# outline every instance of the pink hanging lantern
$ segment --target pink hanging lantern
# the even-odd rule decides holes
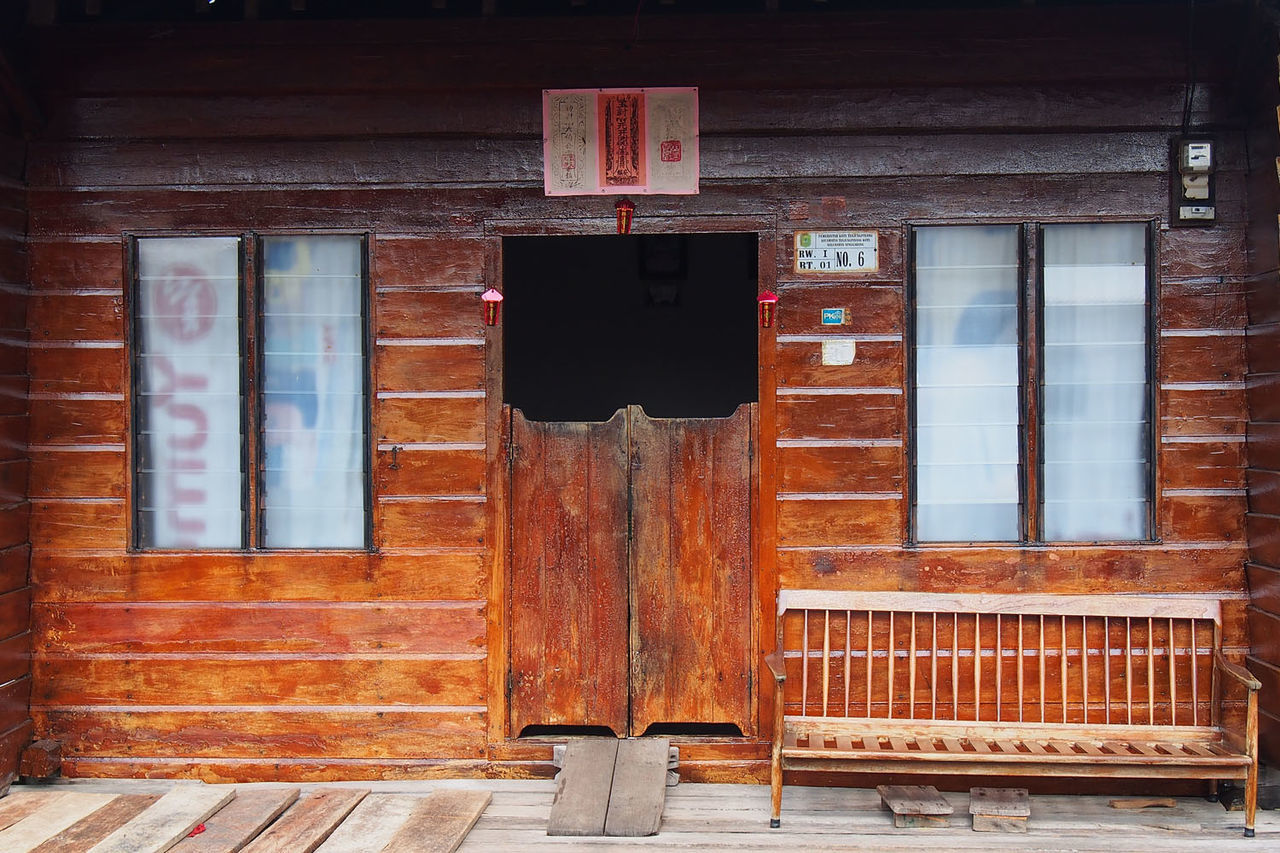
[[[492,287],[484,292],[481,296],[484,306],[484,317],[485,325],[491,327],[497,325],[499,320],[501,304],[504,298],[501,292]]]
[[[769,291],[765,291],[758,296],[760,323],[761,328],[771,328],[774,323],[776,308],[779,298],[777,295]]]

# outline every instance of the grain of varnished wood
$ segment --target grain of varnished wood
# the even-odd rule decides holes
[[[750,466],[754,407],[744,405],[726,419],[650,419],[635,405],[630,410],[631,438],[629,454],[633,534],[630,555],[630,666],[632,734],[643,734],[650,725],[665,723],[720,723],[737,725],[745,734],[752,730],[750,672],[754,668],[751,623],[752,580],[751,563]]]
[[[511,734],[517,734],[527,725],[601,725],[625,735],[628,721],[627,416],[622,410],[605,424],[529,422],[518,411],[512,412],[512,506],[521,508],[511,513]]]

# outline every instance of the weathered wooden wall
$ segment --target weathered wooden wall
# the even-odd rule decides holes
[[[1253,97],[1250,136],[1251,171],[1249,185],[1250,212],[1248,302],[1248,401],[1250,416],[1248,432],[1248,461],[1249,513],[1246,521],[1251,558],[1246,570],[1251,598],[1248,620],[1253,650],[1247,666],[1262,682],[1260,725],[1264,755],[1274,765],[1280,764],[1280,410],[1277,406],[1280,384],[1280,240],[1275,226],[1280,215],[1280,185],[1275,167],[1280,166],[1280,130],[1277,126],[1280,92],[1271,56],[1278,51],[1277,21],[1259,21],[1257,54],[1259,66],[1256,89],[1247,93]]]
[[[1228,108],[1241,20],[1230,8],[1205,10],[1194,119],[1220,128],[1219,224],[1207,229],[1167,229],[1169,141],[1183,119],[1185,19],[1153,10],[1096,8],[905,15],[646,19],[634,44],[632,19],[455,21],[429,24],[232,24],[203,27],[56,27],[33,34],[34,71],[49,118],[30,160],[31,522],[35,645],[33,711],[38,734],[63,740],[67,773],[251,779],[548,772],[549,747],[504,743],[505,650],[497,422],[477,294],[499,280],[499,233],[608,233],[613,227],[612,199],[542,196],[540,87],[700,85],[703,190],[698,196],[638,198],[636,230],[712,228],[724,216],[776,223],[779,317],[776,402],[776,514],[760,571],[785,586],[976,591],[1176,592],[1224,599],[1230,653],[1246,651],[1245,504],[1247,217],[1244,137]],[[906,548],[905,235],[908,223],[1156,220],[1159,294],[1157,544],[1057,547]],[[318,228],[371,232],[375,554],[156,554],[128,550],[125,233],[233,233]],[[795,229],[880,228],[883,263],[877,275],[816,282],[791,273]],[[766,743],[689,744],[684,755],[698,778],[762,778]],[[846,306],[859,356],[851,367],[821,366],[818,308]]]
[[[31,685],[29,652],[31,640],[29,627],[32,595],[28,580],[29,549],[28,542],[29,505],[27,501],[28,460],[26,450],[27,410],[27,257],[25,246],[27,223],[27,196],[23,182],[26,148],[18,113],[7,98],[0,96],[0,793],[17,775],[19,752],[30,740],[33,727],[29,712]]]

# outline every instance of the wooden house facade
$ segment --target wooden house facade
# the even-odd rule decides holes
[[[1221,600],[1227,653],[1262,679],[1263,756],[1280,761],[1280,444],[1276,10],[1253,2],[873,4],[437,3],[405,20],[392,2],[346,18],[342,4],[241,2],[201,11],[105,1],[16,4],[3,45],[0,153],[0,488],[0,746],[8,773],[33,737],[61,741],[65,775],[196,777],[210,781],[549,775],[552,744],[569,732],[674,736],[686,779],[757,782],[767,777],[772,692],[761,654],[772,649],[778,589],[1166,594]],[[619,235],[614,194],[545,194],[543,89],[697,87],[698,192],[636,195],[631,235]],[[1056,307],[1084,304],[1046,294],[1053,277],[1086,263],[1125,270],[1089,289],[1079,365],[1055,364]],[[1177,222],[1179,138],[1213,142],[1213,220]],[[875,259],[830,270],[805,268],[809,240],[853,239]],[[1086,385],[1127,411],[1064,428],[1053,412]],[[963,340],[966,308],[984,317],[991,340]],[[486,325],[483,291],[505,296],[495,324]],[[955,280],[964,299],[940,302],[932,283]],[[760,295],[776,294],[775,316],[762,323]],[[302,352],[312,371],[276,367]]]

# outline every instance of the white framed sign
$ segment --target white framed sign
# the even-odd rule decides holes
[[[878,257],[878,231],[800,231],[795,233],[795,272],[801,274],[834,274],[876,272],[879,268]]]

